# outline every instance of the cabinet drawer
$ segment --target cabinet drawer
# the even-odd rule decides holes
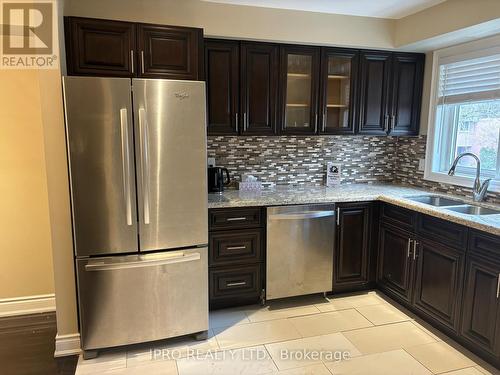
[[[210,296],[211,304],[223,299],[236,300],[255,298],[256,301],[259,297],[262,289],[261,274],[261,263],[254,265],[233,267],[217,268],[209,270],[210,290]]]
[[[261,227],[264,222],[261,208],[237,208],[235,209],[213,209],[209,211],[209,230],[250,228]]]
[[[477,231],[470,231],[469,245],[469,249],[471,253],[484,255],[495,258],[498,261],[500,261],[500,237],[486,233]]]
[[[389,204],[382,204],[381,218],[395,225],[402,229],[406,229],[412,231],[414,230],[417,216],[416,212],[400,207]]]
[[[262,249],[263,229],[251,229],[249,230],[239,230],[215,232],[209,235],[209,266],[215,266],[235,264],[250,263],[260,262],[262,259]]]
[[[454,223],[427,215],[419,215],[417,227],[418,227],[418,234],[424,237],[427,237],[438,242],[444,243],[450,246],[462,249],[465,249],[467,245],[467,232],[466,228]]]

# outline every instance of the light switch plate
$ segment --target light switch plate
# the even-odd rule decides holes
[[[419,163],[418,170],[420,171],[424,171],[425,169],[425,159],[419,159]]]
[[[208,157],[207,160],[207,166],[210,167],[215,167],[216,165],[215,158],[213,157]]]

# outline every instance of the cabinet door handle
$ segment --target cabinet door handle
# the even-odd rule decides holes
[[[340,208],[337,208],[337,218],[336,220],[337,226],[340,226]]]
[[[134,51],[132,50],[130,51],[131,59],[131,71],[133,75],[135,73],[134,60]]]
[[[141,71],[143,75],[145,73],[144,58],[144,51],[141,51]]]
[[[497,291],[496,296],[498,300],[500,297],[500,273],[498,274],[497,287]]]
[[[240,114],[236,113],[235,116],[236,129],[238,129],[238,125],[239,115]]]
[[[384,130],[387,134],[389,130],[389,115],[385,115],[384,126]]]
[[[226,221],[242,221],[246,220],[246,217],[233,217],[231,218],[227,218]]]
[[[418,243],[415,239],[413,245],[413,260],[416,260],[417,256],[418,258],[417,249]]]
[[[241,250],[246,249],[246,246],[230,246],[225,249],[229,250]]]
[[[411,253],[411,249],[412,239],[410,238],[408,238],[407,251],[407,258],[410,258]]]
[[[242,282],[235,282],[227,283],[226,286],[229,287],[242,286],[246,285],[246,282],[244,281],[240,281]]]
[[[315,116],[315,130],[317,129],[318,125],[318,114],[316,111]]]
[[[395,117],[397,116],[393,115],[391,116],[390,129],[393,130],[395,126]]]
[[[322,124],[322,131],[326,131],[326,117],[327,115],[324,111],[323,115]]]
[[[247,128],[247,116],[245,111],[243,114],[243,129],[246,130]]]

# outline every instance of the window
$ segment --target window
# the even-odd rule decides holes
[[[464,157],[459,161],[456,171],[456,177],[447,176],[448,171],[456,157],[466,152],[475,154],[481,161],[481,174],[483,178],[492,178],[494,190],[500,189],[500,51],[496,49],[483,49],[477,53],[468,53],[460,55],[441,56],[435,53],[435,78],[434,99],[431,106],[433,123],[429,130],[427,160],[425,177],[430,180],[455,184],[470,187],[476,172],[476,163],[472,157]]]

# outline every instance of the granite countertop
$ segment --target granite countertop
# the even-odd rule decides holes
[[[253,206],[268,206],[302,204],[371,201],[379,200],[453,222],[500,236],[500,214],[475,216],[458,213],[426,204],[412,201],[407,198],[430,194],[438,196],[443,196],[462,201],[466,204],[471,204],[473,200],[462,197],[433,192],[433,191],[400,185],[380,184],[349,184],[332,188],[324,187],[280,187],[265,189],[260,192],[244,192],[236,190],[229,190],[219,194],[208,194],[208,208],[248,207]],[[500,205],[488,204],[481,203],[482,206],[500,210]]]

